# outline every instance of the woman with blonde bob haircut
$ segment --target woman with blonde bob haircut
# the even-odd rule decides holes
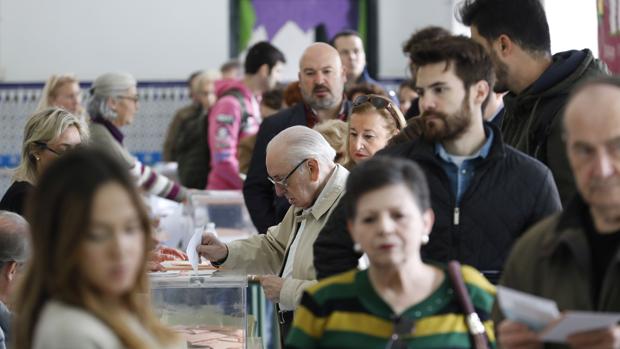
[[[106,153],[91,149],[81,149],[72,152],[51,165],[42,178],[30,199],[27,214],[31,224],[33,259],[29,262],[17,294],[14,342],[15,348],[27,349],[152,348],[184,348],[184,343],[170,330],[164,327],[151,312],[148,300],[149,289],[146,268],[148,246],[151,240],[152,231],[146,210],[125,168]]]
[[[23,206],[26,196],[36,184],[41,173],[58,157],[68,150],[89,141],[89,127],[78,117],[63,109],[57,108],[49,108],[33,114],[27,122],[25,127],[22,147],[20,164],[15,170],[13,177],[14,182],[5,194],[0,203],[0,209],[23,214]]]
[[[351,115],[348,122],[348,136],[347,141],[348,157],[351,162],[348,167],[351,167],[356,164],[371,157],[378,151],[385,147],[390,139],[397,134],[405,127],[406,123],[404,116],[397,106],[394,105],[389,98],[374,94],[365,95],[359,96],[354,100]]]
[[[57,75],[51,75],[46,82],[42,92],[42,95],[36,110],[39,111],[52,107],[62,108],[75,115],[83,119],[85,118],[85,111],[81,104],[82,100],[81,91],[77,77],[72,74],[61,74]]]

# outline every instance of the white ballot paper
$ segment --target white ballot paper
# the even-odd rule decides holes
[[[607,328],[617,324],[620,319],[620,313],[605,313],[574,311],[569,311],[562,314],[560,318],[546,328],[540,335],[542,340],[548,342],[553,342],[564,343],[569,335],[579,332],[601,329]]]
[[[188,244],[186,251],[187,256],[190,263],[195,273],[199,272],[198,271],[198,266],[200,263],[200,257],[197,251],[197,247],[201,244],[202,238],[203,229],[196,229]]]
[[[575,333],[580,332],[606,328],[617,324],[620,320],[620,313],[587,312],[581,311],[568,311],[560,313],[556,303],[552,300],[532,295],[512,289],[500,286],[497,286],[497,299],[500,308],[507,319],[525,324],[533,330],[538,332],[542,341],[549,342],[565,343],[568,336]]]

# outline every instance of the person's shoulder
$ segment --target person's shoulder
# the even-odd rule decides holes
[[[322,280],[318,283],[307,288],[306,292],[316,299],[319,303],[323,303],[328,300],[336,298],[347,298],[352,296],[352,294],[355,290],[355,281],[357,276],[360,271],[356,269],[352,269],[352,270],[331,276]]]
[[[404,142],[391,145],[389,145],[383,149],[379,151],[376,155],[378,156],[405,157],[412,151],[412,149],[419,140],[409,140]]]
[[[12,185],[6,190],[6,195],[11,196],[22,196],[27,194],[34,189],[33,185],[26,181],[16,181],[12,183]]]
[[[269,117],[263,120],[263,124],[272,125],[281,125],[287,127],[296,125],[299,123],[293,123],[295,118],[296,117],[305,120],[305,110],[303,105],[304,104],[300,102],[288,108],[281,110]]]
[[[562,212],[558,212],[540,221],[529,228],[515,243],[511,253],[523,254],[523,256],[536,254],[536,251],[539,251],[545,243],[554,236],[558,227],[558,224],[562,216]]]
[[[43,348],[59,349],[62,348],[68,349],[79,348],[121,348],[120,343],[117,336],[100,320],[86,311],[79,308],[55,301],[50,301],[43,308],[36,326],[33,344],[34,349]]]
[[[505,153],[509,164],[519,169],[528,171],[533,173],[542,174],[546,174],[550,172],[547,166],[537,159],[507,144],[504,144]]]
[[[474,287],[490,295],[494,295],[496,291],[494,286],[488,281],[482,273],[473,267],[468,265],[461,265],[461,271],[464,281],[469,287]]]
[[[473,267],[466,265],[461,265],[461,273],[465,284],[469,293],[470,298],[475,308],[483,310],[489,314],[495,300],[496,290],[495,286],[488,281],[482,273]]]

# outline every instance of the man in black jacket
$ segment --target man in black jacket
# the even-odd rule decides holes
[[[245,202],[254,224],[260,234],[264,234],[268,228],[280,223],[290,205],[284,198],[276,197],[273,185],[269,182],[265,162],[267,144],[274,137],[283,130],[289,127],[299,125],[311,127],[324,120],[337,118],[346,121],[350,112],[350,103],[344,99],[344,85],[347,77],[337,50],[325,43],[315,43],[308,47],[304,52],[300,60],[299,82],[303,101],[264,120],[258,132],[256,143],[243,189]]]
[[[506,143],[546,164],[552,173],[564,207],[576,191],[575,182],[569,165],[563,140],[562,115],[568,96],[574,86],[594,76],[608,74],[604,64],[593,56],[589,49],[561,52],[551,55],[549,26],[541,0],[467,0],[462,2],[459,12],[459,19],[471,29],[471,37],[486,48],[492,59],[497,79],[495,86],[495,92],[509,92],[504,98],[505,109],[502,133]]]
[[[550,171],[540,162],[504,144],[499,131],[495,126],[483,122],[482,107],[491,90],[494,78],[490,59],[482,46],[465,37],[447,37],[419,47],[411,54],[412,62],[419,67],[416,84],[423,123],[422,138],[384,149],[379,156],[391,156],[404,157],[418,162],[427,176],[431,193],[432,206],[436,219],[428,244],[422,248],[424,259],[443,262],[455,259],[480,269],[492,281],[496,282],[513,242],[532,224],[561,209],[559,196]],[[354,253],[343,216],[337,208],[316,241],[314,247],[315,266],[319,278],[354,267],[359,256]]]

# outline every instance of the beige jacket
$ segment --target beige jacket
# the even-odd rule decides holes
[[[344,193],[346,180],[349,172],[338,164],[306,217],[306,224],[293,260],[292,277],[284,279],[284,284],[280,294],[280,303],[284,308],[293,309],[298,305],[303,291],[308,287],[316,283],[316,274],[313,263],[313,245],[316,238]],[[227,258],[221,267],[227,269],[245,269],[248,274],[273,274],[278,275],[283,267],[284,257],[292,242],[297,223],[301,221],[302,208],[290,207],[282,221],[279,225],[270,227],[266,234],[253,236],[247,239],[235,241],[228,245],[229,253]]]
[[[126,349],[115,333],[103,322],[98,318],[81,308],[56,301],[48,301],[43,308],[35,327],[32,349]],[[170,345],[159,344],[154,336],[144,328],[137,318],[131,316],[124,319],[124,324],[150,348],[157,349],[178,349],[187,347],[181,339]]]

